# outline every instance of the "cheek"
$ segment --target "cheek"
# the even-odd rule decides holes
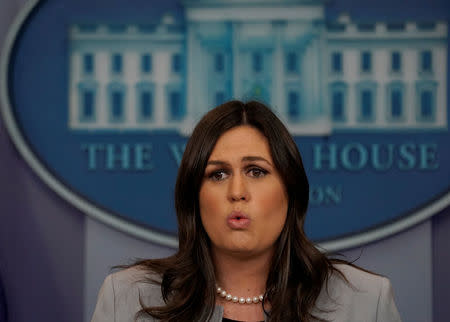
[[[208,211],[208,209],[214,206],[216,197],[215,198],[216,194],[212,193],[211,193],[210,189],[206,189],[202,186],[199,193],[199,201],[200,211]]]
[[[199,197],[199,201],[200,213],[202,222],[205,227],[205,229],[213,223],[215,215],[219,213],[220,206],[224,203],[219,200],[220,194],[213,191],[209,188],[204,188],[203,185],[200,190]]]
[[[261,203],[265,209],[270,209],[272,213],[276,213],[279,215],[287,212],[287,196],[282,186],[278,184],[273,184],[268,186],[262,194],[261,199]]]
[[[286,219],[287,213],[288,204],[286,192],[285,192],[283,187],[277,184],[272,184],[267,187],[264,191],[260,191],[260,201],[259,203],[261,212],[265,214],[266,219],[273,224],[267,225],[267,229],[277,231],[281,231]]]

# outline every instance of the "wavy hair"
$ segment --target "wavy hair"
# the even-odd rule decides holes
[[[306,321],[319,320],[313,313],[317,299],[330,274],[335,271],[342,276],[338,270],[334,268],[333,263],[342,261],[329,259],[307,239],[304,229],[304,224],[309,198],[309,185],[301,157],[296,144],[286,128],[273,112],[262,103],[255,101],[244,103],[240,101],[229,101],[209,111],[197,124],[187,144],[178,172],[175,190],[175,206],[178,223],[179,248],[176,254],[168,258],[141,260],[133,265],[140,265],[159,276],[160,280],[151,282],[160,284],[162,295],[165,305],[156,307],[144,307],[138,314],[146,314],[163,321],[207,321],[212,315],[216,300],[214,267],[210,252],[210,240],[201,222],[199,210],[199,193],[208,159],[219,137],[227,131],[235,127],[245,125],[253,127],[260,131],[268,140],[273,161],[285,186],[288,196],[288,208],[286,222],[278,239],[266,283],[266,298],[271,305],[270,313],[262,306],[271,321]]]

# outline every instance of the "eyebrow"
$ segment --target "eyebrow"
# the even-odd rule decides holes
[[[265,162],[271,166],[273,165],[266,159],[262,157],[258,156],[244,156],[241,160],[242,162],[247,161],[261,161]],[[228,162],[219,160],[211,160],[207,162],[207,165],[228,165]]]

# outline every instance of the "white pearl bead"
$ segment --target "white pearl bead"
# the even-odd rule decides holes
[[[259,296],[250,297],[244,298],[246,297],[240,297],[234,296],[229,293],[227,293],[224,289],[220,287],[216,284],[216,290],[217,292],[220,296],[228,301],[231,301],[235,303],[246,304],[250,304],[254,303],[256,304],[259,302],[263,302],[264,300],[264,294],[259,295]]]

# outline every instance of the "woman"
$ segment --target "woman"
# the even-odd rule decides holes
[[[309,185],[296,144],[280,120],[263,103],[231,101],[213,109],[200,120],[187,145],[179,169],[175,191],[175,204],[178,221],[179,251],[169,258],[142,261],[107,277],[100,291],[97,305],[92,321],[127,321],[142,320],[187,321],[400,321],[388,279],[362,270],[340,260],[330,260],[308,240],[303,230],[309,195]]]

